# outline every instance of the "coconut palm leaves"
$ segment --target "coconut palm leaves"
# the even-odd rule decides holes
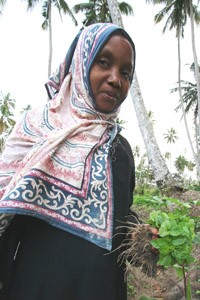
[[[77,22],[72,11],[69,7],[66,1],[62,0],[59,1],[55,0],[45,0],[47,1],[43,1],[42,10],[42,16],[44,17],[44,21],[42,24],[42,28],[45,30],[49,28],[50,15],[52,7],[53,6],[56,8],[59,13],[61,20],[62,18],[62,13],[67,14],[68,14],[76,26],[77,24]],[[36,1],[38,0],[34,0]]]
[[[167,130],[167,133],[164,133],[164,137],[169,144],[175,143],[178,138],[176,130],[173,128],[171,128]]]
[[[194,113],[193,114],[193,117],[195,130],[195,134],[196,150],[198,156],[199,150],[199,144],[198,125],[198,103],[197,86],[196,84],[191,82],[182,80],[181,83],[181,88],[183,92],[182,97],[184,108],[186,114],[190,112]],[[179,100],[179,104],[176,108],[176,112],[177,111],[181,109],[181,104]],[[190,67],[190,69],[193,73],[194,75],[194,62]],[[179,89],[177,87],[173,89],[172,88],[171,92],[175,92]]]
[[[85,3],[80,3],[74,6],[73,9],[75,13],[77,13],[81,12],[85,14],[85,18],[83,21],[83,25],[87,26],[94,23],[100,22],[104,22],[104,23],[108,22],[112,22],[112,21],[107,1],[105,0],[89,0],[89,2]],[[119,2],[119,8],[121,13],[125,15],[129,15],[133,13],[133,9],[132,8],[128,3],[124,2]]]
[[[183,116],[184,121],[189,143],[191,148],[196,165],[199,178],[200,176],[200,160],[198,156],[195,152],[192,141],[190,135],[186,117],[185,115],[183,99],[181,85],[181,50],[180,43],[181,37],[184,37],[184,28],[186,24],[188,16],[191,22],[192,42],[194,58],[195,68],[195,76],[197,85],[198,103],[199,103],[198,108],[198,120],[199,118],[198,127],[198,134],[200,138],[200,73],[199,73],[195,46],[194,37],[194,21],[199,24],[200,20],[200,13],[198,10],[196,5],[193,5],[192,0],[151,0],[146,0],[146,2],[157,4],[163,3],[165,5],[163,9],[155,15],[154,19],[157,24],[165,18],[166,22],[163,29],[164,33],[168,27],[170,30],[175,29],[178,43],[178,89]]]
[[[53,51],[52,32],[52,7],[54,6],[58,11],[62,19],[62,13],[67,14],[70,16],[75,25],[77,25],[77,22],[72,11],[70,9],[66,1],[64,0],[45,0],[43,1],[42,2],[42,15],[44,18],[44,20],[42,24],[42,28],[45,30],[49,29],[49,55],[48,72],[48,76],[52,75],[51,74],[51,68]],[[42,1],[38,0],[24,0],[22,1],[27,1],[27,9],[33,9],[36,4]]]
[[[196,83],[194,83],[187,81],[182,80],[181,83],[181,88],[183,92],[183,100],[186,114],[187,113],[193,111],[194,117],[195,118],[197,118],[198,114],[198,100],[197,91],[197,87]],[[195,77],[194,70],[194,63],[190,66],[190,70],[193,74]],[[171,90],[172,93],[177,91],[178,89],[177,87],[172,89]],[[181,107],[180,102],[176,109],[177,112]],[[200,67],[199,68],[200,70]]]

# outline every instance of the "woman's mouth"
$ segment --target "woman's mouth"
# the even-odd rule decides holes
[[[104,92],[105,97],[110,101],[118,102],[117,101],[118,98],[117,95],[110,92]]]

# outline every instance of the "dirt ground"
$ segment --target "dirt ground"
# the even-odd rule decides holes
[[[131,268],[128,274],[128,288],[129,296],[128,300],[144,300],[148,299],[171,300],[185,300],[184,291],[183,280],[177,277],[176,272],[171,268],[164,272],[158,271],[156,278],[148,278],[145,274],[141,272],[139,268]],[[193,251],[193,255],[197,260],[191,267],[190,273],[192,292],[192,299],[195,300],[200,299],[200,294],[196,291],[200,291],[200,246],[196,244]],[[187,191],[183,193],[175,192],[169,196],[183,201],[196,200],[200,200],[200,193],[195,191]],[[200,207],[194,204],[190,213],[192,216],[200,217]],[[141,216],[141,211],[138,211],[139,215]]]

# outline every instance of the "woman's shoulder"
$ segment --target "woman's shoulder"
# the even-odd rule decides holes
[[[129,151],[131,151],[132,154],[131,144],[130,146],[130,144],[126,138],[120,134],[117,135],[117,136],[121,144]]]
[[[121,145],[123,150],[126,154],[127,155],[128,155],[130,161],[134,162],[133,152],[130,144],[126,138],[120,134],[118,134],[116,138],[117,138],[118,141]]]

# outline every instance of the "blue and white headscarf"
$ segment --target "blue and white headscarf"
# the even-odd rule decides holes
[[[134,51],[134,44],[125,31],[116,25],[103,23],[91,25],[80,32],[75,39],[58,71],[50,78],[46,85],[47,90],[51,100],[42,108],[35,109],[27,112],[16,126],[7,141],[5,150],[0,161],[0,231],[3,232],[15,214],[21,214],[33,216],[44,220],[52,225],[83,238],[99,246],[109,250],[112,248],[113,220],[113,199],[112,174],[110,156],[110,148],[113,140],[118,132],[118,128],[115,122],[119,109],[111,113],[101,113],[95,109],[94,100],[91,95],[89,77],[90,68],[95,58],[105,43],[115,31],[120,31],[129,39]]]

